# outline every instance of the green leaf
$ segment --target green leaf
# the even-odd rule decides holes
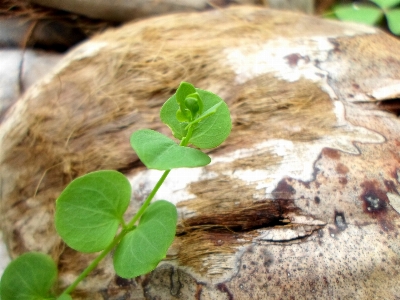
[[[195,128],[192,136],[189,142],[200,149],[208,149],[218,147],[229,136],[232,126],[229,109],[225,102],[219,97],[211,92],[199,89],[196,90],[203,102],[204,114],[215,105],[221,103],[216,112],[203,119]],[[172,95],[164,104],[161,109],[160,114],[161,119],[171,130],[173,134],[177,139],[181,140],[187,135],[187,129],[184,128],[189,124],[180,122],[176,119],[175,114],[179,107],[176,100],[176,95]]]
[[[197,167],[209,164],[211,160],[209,156],[202,152],[196,149],[180,146],[171,139],[158,132],[148,129],[142,129],[144,130],[139,130],[133,133],[130,140],[133,148],[141,160],[149,169],[168,170],[175,168],[190,167]]]
[[[369,0],[377,5],[383,9],[384,9],[396,6],[396,5],[400,4],[400,0]]]
[[[177,211],[175,206],[169,202],[164,200],[159,200],[149,205],[140,220],[138,227],[126,235],[118,245],[114,255],[114,267],[118,276],[125,278],[133,278],[147,273],[155,269],[158,264],[166,255],[168,249],[172,243],[175,236],[177,219]]]
[[[196,91],[195,87],[191,84],[186,82],[182,82],[178,88],[176,92],[176,100],[178,104],[183,104],[185,100],[188,95],[196,93]]]
[[[203,108],[202,101],[198,93],[188,95],[185,99],[185,103],[184,101],[186,107],[191,113],[192,118],[194,118],[198,115],[202,113]]]
[[[56,282],[57,276],[57,267],[53,260],[47,255],[36,252],[30,252],[22,255],[10,263],[3,273],[0,284],[1,288],[0,296],[2,300],[31,300],[54,299],[50,291]]]
[[[386,13],[387,23],[388,21],[388,26],[392,33],[396,35],[400,35],[400,9],[392,9]]]
[[[208,117],[217,112],[218,108],[224,103],[222,102],[220,102],[218,103],[196,118],[196,119],[189,123],[188,124],[185,128],[186,129],[188,129],[190,125],[191,126],[198,123],[204,119]]]
[[[196,90],[192,84],[186,82],[182,82],[178,88],[176,92],[176,100],[179,107],[178,109],[173,112],[176,117],[182,122],[191,120],[191,113],[189,109],[186,106],[185,100],[187,96],[191,94],[196,93]]]
[[[369,25],[373,25],[377,23],[383,16],[383,12],[379,8],[365,5],[347,4],[349,5],[339,5],[334,8],[334,12],[339,19],[344,21],[348,21],[362,23]]]
[[[70,295],[66,294],[63,294],[59,296],[56,300],[72,300],[72,297]]]
[[[67,245],[76,250],[83,252],[95,252],[100,251],[107,247],[115,237],[119,224],[123,224],[123,215],[129,205],[131,194],[131,187],[129,182],[124,175],[116,171],[98,171],[87,174],[72,181],[61,194],[57,200],[56,205],[55,224],[57,231]]]

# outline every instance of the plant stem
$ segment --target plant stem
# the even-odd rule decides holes
[[[125,229],[123,229],[105,249],[93,260],[90,264],[75,280],[71,285],[64,290],[60,296],[64,294],[70,294],[83,279],[95,268],[96,268],[100,261],[112,250],[129,231]]]
[[[189,125],[188,131],[186,137],[182,138],[180,145],[180,146],[184,146],[184,147],[188,145],[189,143],[189,141],[192,136],[194,128],[195,127],[191,125],[190,127]]]
[[[138,211],[135,215],[127,225],[127,229],[131,229],[137,221],[142,215],[161,186],[165,180],[171,170],[166,170],[162,175],[155,186],[142,205]]]

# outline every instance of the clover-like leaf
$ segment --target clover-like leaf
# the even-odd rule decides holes
[[[197,167],[209,164],[211,160],[208,155],[196,149],[180,146],[171,139],[158,132],[148,129],[142,129],[144,130],[139,130],[133,133],[130,140],[133,148],[142,162],[150,169],[169,170],[174,168],[191,167]]]
[[[337,5],[334,9],[335,14],[340,20],[347,21],[362,23],[369,25],[373,25],[377,23],[383,17],[383,13],[380,8],[366,5],[361,5],[351,4],[345,5]]]
[[[386,11],[386,16],[388,24],[388,26],[391,32],[396,35],[400,35],[400,9],[393,9],[387,12]]]
[[[5,270],[2,276],[0,284],[0,298],[3,300],[26,300],[55,299],[51,293],[51,290],[55,283],[57,278],[57,268],[55,262],[47,255],[36,252],[30,252],[22,255],[10,263]]]
[[[110,170],[89,173],[72,181],[64,190],[56,201],[55,225],[58,233],[68,246],[76,250],[83,252],[96,252],[105,249],[113,240],[118,229],[119,224],[123,224],[123,215],[129,205],[131,194],[131,187],[129,182],[124,175],[116,171]]]
[[[168,249],[172,243],[175,236],[177,219],[177,211],[175,206],[169,202],[164,200],[159,200],[149,205],[140,220],[139,225],[125,236],[117,246],[114,256],[114,267],[117,274],[123,278],[133,278],[147,273],[155,269],[158,264],[166,255]]]
[[[369,1],[373,2],[383,9],[384,9],[396,6],[396,5],[400,4],[400,0],[371,0]]]
[[[218,96],[208,91],[197,89],[196,90],[202,100],[204,115],[217,104],[221,103],[213,113],[209,114],[198,123],[194,130],[191,138],[189,142],[193,145],[201,149],[208,149],[217,147],[229,136],[232,126],[229,109],[225,102]],[[186,135],[188,122],[181,122],[175,117],[175,113],[179,108],[176,99],[176,93],[166,101],[162,107],[160,113],[161,120],[171,129],[173,134],[177,139],[182,140]]]

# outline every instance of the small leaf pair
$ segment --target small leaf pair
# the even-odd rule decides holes
[[[113,242],[120,224],[127,232],[116,247],[114,258],[114,265],[117,275],[126,278],[132,278],[149,272],[155,268],[161,259],[165,258],[165,253],[172,242],[176,232],[177,214],[176,207],[169,202],[162,200],[152,203],[143,214],[137,227],[127,228],[123,220],[123,216],[129,204],[131,195],[131,186],[126,177],[117,171],[98,171],[87,174],[72,181],[62,193],[57,200],[55,220],[56,230],[69,247],[82,252],[95,252],[103,250]]]
[[[336,16],[341,20],[346,21],[350,21],[362,23],[369,25],[375,25],[382,20],[385,15],[388,25],[391,32],[397,35],[400,35],[400,8],[394,8],[395,6],[400,4],[400,0],[369,0],[376,5],[370,5],[363,3],[359,3],[345,4],[337,5],[333,10]]]
[[[183,82],[177,91],[177,93],[167,100],[162,107],[160,113],[160,118],[171,130],[175,138],[182,141],[189,133],[189,129],[192,125],[193,132],[190,135],[190,144],[201,149],[209,149],[217,147],[229,136],[232,126],[229,109],[226,103],[218,96],[210,92],[204,90],[198,89],[191,89],[187,87],[188,83]],[[180,109],[178,97],[180,89],[183,84],[185,88],[183,93],[189,93],[185,96],[189,96],[195,90],[201,100],[203,111],[197,118],[190,122],[180,122],[173,114]]]
[[[210,92],[199,89],[195,89],[190,83],[182,82],[175,95],[168,99],[161,109],[160,114],[161,119],[172,131],[174,137],[182,141],[186,140],[196,147],[203,149],[210,149],[218,146],[227,138],[230,133],[232,126],[229,109],[225,102],[218,96]],[[136,131],[131,137],[131,145],[143,163],[150,169],[167,170],[175,168],[204,166],[210,163],[210,157],[199,150],[178,145],[171,139],[157,132],[147,129]]]

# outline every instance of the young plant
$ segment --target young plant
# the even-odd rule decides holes
[[[110,170],[93,172],[73,180],[64,190],[56,201],[55,226],[58,233],[67,245],[73,249],[86,253],[100,252],[85,270],[57,297],[55,292],[55,284],[57,280],[57,268],[55,262],[47,255],[34,252],[24,254],[9,264],[2,277],[0,284],[0,295],[2,300],[16,299],[27,300],[50,299],[65,300],[72,299],[70,294],[76,287],[98,264],[101,260],[114,250],[113,262],[116,273],[122,278],[132,278],[151,272],[166,255],[168,249],[172,243],[176,232],[177,214],[176,206],[165,200],[159,200],[151,203],[156,193],[172,169],[197,167],[209,164],[211,160],[209,156],[197,149],[186,147],[190,144],[200,149],[207,149],[219,146],[228,136],[231,130],[231,122],[229,110],[225,102],[218,96],[210,92],[194,88],[190,83],[182,82],[174,95],[165,102],[160,111],[161,120],[171,129],[174,137],[180,140],[179,144],[158,132],[148,129],[140,130],[132,134],[130,141],[139,158],[147,168],[164,171],[157,183],[133,218],[126,222],[124,216],[131,198],[131,186],[127,178],[119,172]]]
[[[337,18],[344,21],[350,21],[362,23],[369,25],[375,25],[381,21],[385,16],[387,21],[388,26],[391,32],[396,35],[400,35],[400,8],[394,8],[400,4],[400,0],[370,0],[371,5],[367,3],[363,3],[341,4],[334,7],[333,11]]]

